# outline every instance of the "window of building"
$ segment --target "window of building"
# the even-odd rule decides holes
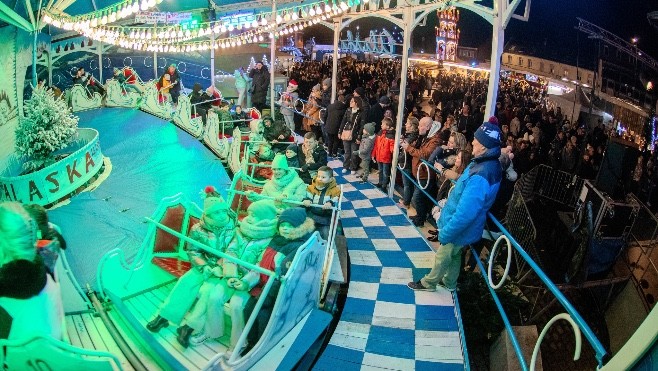
[[[550,64],[549,66],[550,72],[551,74],[555,74],[555,69],[554,65]]]
[[[508,64],[512,64],[513,63],[513,59],[512,55],[508,55],[507,58],[508,56]]]
[[[563,76],[566,77],[570,76],[569,75],[569,71],[565,69],[564,72]]]
[[[542,62],[541,61],[539,67],[541,72],[544,72],[544,63]]]
[[[533,67],[533,64],[531,59],[528,59],[528,67],[531,68]]]
[[[520,57],[518,59],[518,64],[519,66],[523,66],[523,59],[524,58]]]

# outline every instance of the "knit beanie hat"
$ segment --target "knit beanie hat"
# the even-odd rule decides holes
[[[292,151],[296,153],[297,155],[298,151],[298,146],[295,144],[290,144],[286,149],[286,151]]]
[[[284,154],[278,153],[280,154],[276,154],[272,162],[271,167],[274,171],[274,169],[278,169],[289,170],[289,168],[287,160]]]
[[[366,123],[363,128],[368,134],[369,135],[373,135],[375,132],[375,123],[371,123],[373,122],[369,123]]]
[[[327,86],[330,87],[331,85],[331,79],[329,78],[327,78],[322,81],[322,84]]]
[[[259,200],[254,202],[248,207],[247,211],[248,215],[257,220],[267,220],[276,219],[277,214],[277,210],[272,200]]]
[[[478,128],[474,135],[475,139],[481,144],[488,149],[500,147],[501,143],[501,134],[500,130],[498,126],[489,122],[485,122]]]
[[[363,97],[365,96],[365,92],[364,88],[359,86],[354,91],[359,97]]]
[[[204,190],[204,205],[203,210],[204,218],[212,220],[215,225],[225,225],[229,223],[229,219],[228,212],[229,206],[213,186],[207,186]]]
[[[383,96],[379,98],[379,103],[383,105],[389,105],[390,103],[390,98],[387,96]]]
[[[298,227],[303,224],[306,219],[306,212],[304,208],[298,207],[293,207],[295,208],[290,208],[283,211],[279,217],[278,225],[281,225],[281,223],[286,222],[290,223],[294,228]]]

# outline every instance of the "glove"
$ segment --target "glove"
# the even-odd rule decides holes
[[[217,266],[213,268],[212,269],[212,274],[217,277],[223,277],[223,270],[221,266]]]
[[[306,164],[301,167],[302,171],[308,171],[308,166],[309,168],[308,164]]]

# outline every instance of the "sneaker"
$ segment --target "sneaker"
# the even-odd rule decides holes
[[[422,284],[421,280],[419,280],[415,282],[410,282],[406,285],[412,290],[417,291],[436,291],[436,288],[432,287],[426,287]]]
[[[203,332],[199,332],[192,335],[190,339],[190,344],[194,345],[195,346],[203,343],[210,338]]]
[[[450,288],[446,286],[441,282],[437,284],[437,287],[442,288],[450,292],[455,292],[456,290],[456,288]]]

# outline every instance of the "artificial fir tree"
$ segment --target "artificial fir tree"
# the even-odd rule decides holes
[[[28,159],[23,165],[25,172],[32,172],[56,162],[53,152],[63,148],[70,144],[76,137],[79,118],[73,115],[63,99],[55,99],[52,91],[37,87],[33,92],[31,99],[24,103],[24,116],[20,118],[16,133],[15,151],[19,154],[24,156]]]

